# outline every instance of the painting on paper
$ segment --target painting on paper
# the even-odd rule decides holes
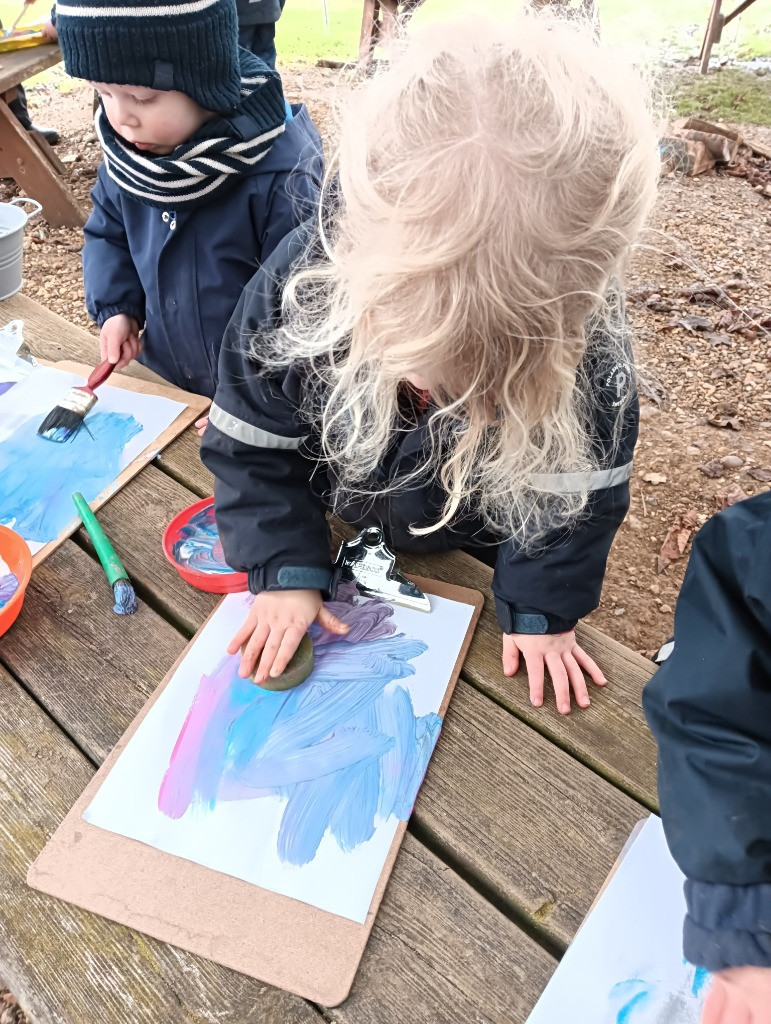
[[[165,398],[107,385],[100,386],[98,402],[86,419],[82,428],[67,442],[55,443],[38,436],[37,429],[47,413],[63,400],[71,387],[84,384],[81,377],[53,368],[39,367],[0,396],[0,523],[10,527],[26,540],[33,554],[65,533],[77,519],[71,497],[73,491],[80,491],[89,503],[111,485],[125,468],[157,439],[185,408],[184,404]]]
[[[685,913],[684,878],[668,851],[660,818],[651,815],[637,835],[607,887],[568,950],[526,1024],[598,1024],[698,1024],[709,981],[708,973],[687,963],[682,957],[682,930]]]
[[[355,921],[364,922],[398,826],[409,816],[441,727],[440,709],[473,613],[471,606],[432,595],[430,614],[359,596],[351,586],[343,586],[329,607],[351,627],[342,638],[313,624],[314,669],[307,681],[291,691],[271,692],[237,676],[239,658],[223,655],[227,644],[247,613],[251,595],[233,594],[224,599],[121,754],[83,816],[92,824]]]

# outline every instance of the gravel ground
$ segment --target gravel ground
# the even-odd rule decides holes
[[[613,547],[601,605],[589,621],[636,651],[649,651],[670,637],[674,606],[684,571],[691,533],[723,505],[769,488],[771,472],[771,201],[756,194],[744,179],[714,173],[694,179],[671,176],[662,179],[651,226],[635,254],[629,276],[629,315],[644,376],[641,431],[632,486],[632,507]],[[42,220],[28,230],[25,245],[25,293],[82,327],[94,330],[84,310],[80,262],[81,236],[78,230],[51,228]],[[101,156],[90,124],[91,92],[84,86],[62,93],[63,72],[58,72],[47,85],[30,90],[30,104],[37,123],[59,128],[63,139],[57,150],[67,169],[67,179],[85,205]],[[283,71],[287,96],[306,101],[326,141],[333,137],[333,103],[345,72],[298,65]],[[24,1018],[5,989],[0,992],[0,1024],[25,1024]],[[771,129],[736,125],[747,137],[771,146]],[[10,183],[0,183],[0,201],[16,193]]]

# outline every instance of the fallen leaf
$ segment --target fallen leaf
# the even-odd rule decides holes
[[[718,508],[720,510],[730,507],[743,500],[747,499],[748,495],[742,489],[739,484],[734,482],[728,485],[726,488],[715,493],[714,497]]]
[[[712,331],[714,326],[713,321],[705,317],[693,315],[688,315],[677,319],[675,326],[680,326],[692,333],[699,331]]]
[[[687,298],[692,302],[697,302],[707,300],[718,299],[725,296],[725,294],[722,288],[715,284],[709,284],[695,283],[681,289],[678,293],[681,296]]]
[[[707,419],[707,424],[720,428],[729,428],[735,431],[741,431],[741,421],[737,416],[724,414],[717,414]]]
[[[656,485],[666,483],[667,479],[666,475],[654,472],[649,472],[643,476],[643,481]]]
[[[733,340],[729,334],[723,333],[707,333],[705,336],[710,345],[714,347],[720,345],[733,345]]]
[[[684,552],[692,533],[698,526],[698,513],[692,509],[685,513],[679,514],[668,531],[662,544],[658,557],[657,573],[661,573],[671,564],[679,559]]]
[[[637,387],[640,394],[654,402],[657,406],[661,406],[667,399],[667,393],[665,388],[660,382],[640,377],[637,382]]]
[[[699,471],[708,477],[715,479],[722,476],[724,467],[719,459],[713,459],[704,464],[697,467]]]
[[[644,302],[647,308],[654,312],[663,313],[670,313],[674,312],[678,309],[677,305],[661,298],[660,296],[653,296]]]
[[[749,476],[758,481],[763,482],[771,482],[771,467],[753,467],[747,471]]]

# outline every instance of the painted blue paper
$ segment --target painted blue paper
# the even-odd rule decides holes
[[[118,759],[84,815],[90,823],[354,921],[364,922],[400,823],[408,819],[440,732],[442,702],[473,611],[470,606],[432,596],[431,615],[358,596],[349,584],[326,606],[351,627],[343,637],[313,625],[314,667],[309,679],[289,692],[269,692],[238,676],[239,659],[223,652],[250,607],[251,595],[229,595],[221,604]]]
[[[93,411],[83,426],[67,443],[56,444],[37,435],[39,420],[35,418],[24,421],[0,443],[0,523],[13,529],[29,542],[44,544],[56,539],[75,517],[71,494],[79,490],[89,503],[118,476],[121,468],[121,454],[128,443],[141,432],[142,426],[131,414]]]

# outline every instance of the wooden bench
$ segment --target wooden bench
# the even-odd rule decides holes
[[[35,571],[19,621],[0,642],[0,978],[16,993],[32,1024],[82,1024],[87,1020],[149,1024],[203,1021],[221,1024],[438,1024],[523,1024],[599,889],[635,822],[655,806],[655,750],[640,708],[640,690],[652,672],[652,665],[590,627],[581,628],[581,640],[611,681],[587,710],[560,717],[551,698],[541,710],[530,707],[524,676],[506,681],[500,671],[500,640],[489,589],[491,569],[462,554],[400,561],[404,569],[478,588],[487,596],[483,613],[351,996],[340,1008],[321,1008],[30,890],[24,882],[27,867],[217,600],[185,585],[161,553],[161,532],[175,513],[212,489],[212,480],[198,458],[198,437],[191,429],[109,501],[98,514],[136,586],[142,605],[136,616],[118,620],[104,599],[104,578],[84,531],[65,543]],[[21,295],[0,305],[4,321],[21,317],[31,349],[41,357],[96,362],[97,339]]]
[[[700,53],[700,73],[707,74],[711,53],[713,46],[720,41],[723,29],[728,24],[751,6],[756,0],[743,0],[728,14],[722,14],[722,0],[713,0],[711,9]]]
[[[28,78],[59,63],[63,59],[58,45],[50,44],[0,54],[0,177],[12,178],[27,194],[43,204],[43,214],[52,226],[81,227],[85,222],[85,213],[62,179],[64,168],[54,151],[40,133],[25,131],[7,104],[16,97],[18,86]]]

